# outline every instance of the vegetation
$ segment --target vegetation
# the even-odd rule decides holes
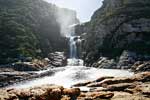
[[[56,14],[59,10],[60,13],[62,11],[68,13],[66,14],[71,14],[72,12],[71,10],[59,8],[54,5],[45,2],[41,0],[0,0],[0,64],[8,63],[13,62],[19,59],[23,59],[27,57],[37,58],[38,57],[44,57],[49,53],[55,51],[65,51],[66,47],[66,40],[61,36],[59,23],[57,22],[57,18]]]

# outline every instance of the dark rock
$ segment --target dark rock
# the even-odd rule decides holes
[[[53,52],[55,53],[50,53],[48,56],[49,61],[50,59],[49,63],[54,66],[56,67],[60,67],[68,65],[67,64],[67,59],[64,54],[64,52]]]
[[[150,71],[150,61],[145,62],[141,61],[136,62],[132,67],[131,66],[132,71],[137,72],[141,72]]]
[[[127,51],[123,51],[123,52],[120,57],[119,60],[118,65],[117,63],[117,68],[122,69],[130,69],[133,64],[134,64],[137,57],[136,53],[134,52]]]
[[[150,10],[150,1],[148,0],[141,1],[139,0],[108,0],[104,0],[103,3],[102,7],[96,11],[92,17],[91,21],[88,22],[76,27],[76,33],[78,34],[87,33],[85,37],[82,38],[86,41],[83,44],[82,54],[84,59],[87,66],[92,66],[92,65],[97,67],[100,66],[100,68],[115,68],[130,69],[133,64],[137,61],[146,61],[150,59],[149,54],[150,56],[150,14],[148,13]],[[104,57],[109,58],[102,63],[100,65],[98,62],[102,60],[99,60],[100,57]],[[114,61],[112,64],[108,59],[115,59],[113,60],[118,63],[117,66],[114,66]]]
[[[117,66],[115,61],[112,59],[109,60],[108,58],[104,57],[100,57],[98,61],[98,62],[95,63],[91,66],[93,67],[102,68],[111,69],[116,67]]]

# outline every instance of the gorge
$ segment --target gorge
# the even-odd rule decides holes
[[[106,99],[113,100],[149,100],[150,90],[150,22],[150,0],[104,0],[102,7],[95,11],[89,22],[84,23],[80,23],[79,19],[76,16],[76,12],[66,8],[60,8],[55,5],[46,2],[42,0],[0,0],[0,75],[0,100],[102,100]]]

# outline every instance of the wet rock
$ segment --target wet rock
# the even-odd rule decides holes
[[[53,52],[55,53],[50,53],[48,56],[49,62],[50,64],[56,67],[60,67],[68,65],[67,64],[67,60],[64,54],[64,52]]]
[[[113,59],[109,59],[105,57],[100,57],[98,61],[98,62],[95,63],[91,66],[98,68],[104,68],[108,69],[111,68],[109,69],[115,68],[116,64],[116,63]]]
[[[15,71],[11,72],[1,72],[0,75],[0,87],[9,86],[7,85],[13,84],[22,80],[27,79],[30,77],[31,77],[31,75],[25,72],[22,72]]]
[[[44,69],[42,68],[46,65],[40,63],[34,62],[36,63],[32,62],[17,62],[19,63],[15,63],[1,66],[0,68],[5,69],[3,68],[7,69],[13,69],[15,71],[38,71],[42,69]],[[6,71],[8,72],[10,70]]]
[[[115,77],[107,76],[105,77],[101,77],[95,80],[94,82],[98,82],[102,81],[106,79],[111,79]]]
[[[115,78],[111,79],[106,79],[100,82],[97,82],[86,85],[89,87],[101,87],[99,86],[103,87],[107,86],[107,85],[121,83],[126,83],[130,82],[130,83],[135,81],[135,79],[129,78]]]
[[[92,83],[92,81],[88,81],[86,82],[78,83],[72,86],[75,87],[86,86],[87,85],[91,83]]]
[[[75,84],[74,86],[73,84],[74,87],[87,86],[94,83],[99,82],[100,82],[106,79],[111,79],[115,77],[111,77],[107,76],[105,77],[101,77],[93,81],[89,81]]]
[[[134,52],[128,51],[123,51],[123,52],[120,57],[119,60],[118,65],[117,63],[117,68],[122,69],[130,69],[133,64],[135,63],[137,56],[138,55]]]
[[[135,73],[140,72],[150,71],[150,61],[144,61],[146,62],[142,61],[139,61],[137,62],[131,67],[132,71],[137,72]]]

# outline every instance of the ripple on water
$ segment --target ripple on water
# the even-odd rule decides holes
[[[90,67],[80,66],[68,66],[60,68],[64,70],[59,70],[59,68],[54,69],[52,69],[56,71],[54,75],[50,76],[48,76],[41,78],[35,79],[31,81],[28,81],[11,86],[11,88],[26,88],[31,87],[38,86],[46,84],[51,84],[62,85],[67,88],[67,87],[71,87],[72,85],[77,83],[80,82],[88,81],[97,79],[97,78],[105,76],[124,77],[129,77],[133,75],[133,73],[126,70],[109,69],[99,69]]]

